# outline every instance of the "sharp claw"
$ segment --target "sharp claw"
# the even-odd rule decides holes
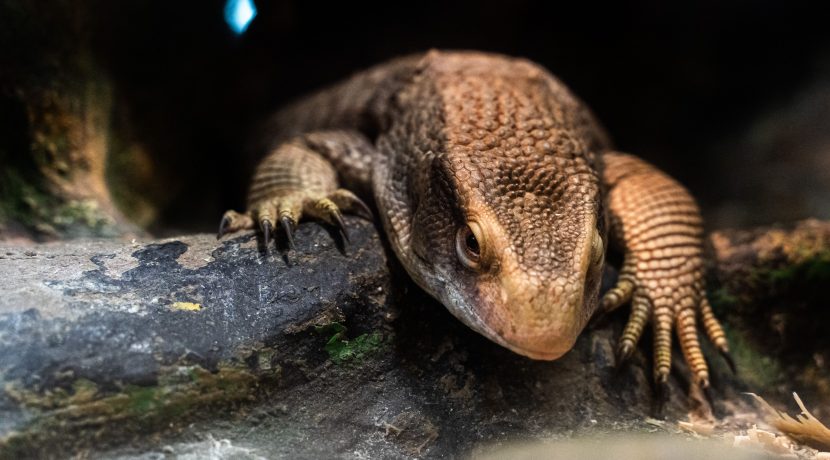
[[[335,221],[336,225],[342,233],[346,242],[350,243],[350,239],[344,222],[342,216],[340,212],[332,212],[333,220]]]
[[[217,235],[217,240],[221,239],[222,236],[227,232],[227,228],[231,221],[230,217],[226,215],[227,216],[223,216],[222,220],[220,222],[219,229]]]
[[[616,358],[616,366],[619,370],[625,363],[631,356],[634,350],[633,346],[628,343],[624,343],[619,346],[617,351]]]
[[[732,357],[727,350],[720,349],[719,352],[720,354],[727,363],[729,367],[733,374],[733,375],[737,375],[737,369],[736,364]]]
[[[355,209],[355,214],[368,220],[373,220],[373,215],[370,209],[366,203],[356,196],[354,201]]]
[[[344,189],[339,189],[328,197],[332,202],[343,211],[353,214],[371,221],[373,218],[373,213],[366,203],[351,191]]]
[[[293,228],[294,224],[292,219],[287,216],[282,216],[280,219],[280,223],[286,235],[286,238],[290,249],[295,251],[295,247],[293,235]]]
[[[272,225],[269,220],[262,220],[261,223],[261,228],[263,233],[263,237],[266,250],[267,252],[271,237]]]
[[[661,375],[655,382],[655,418],[662,419],[665,406],[669,399],[669,389],[666,375]]]

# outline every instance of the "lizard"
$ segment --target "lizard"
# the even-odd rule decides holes
[[[615,150],[607,134],[586,105],[546,69],[528,60],[483,52],[433,50],[380,64],[287,106],[265,122],[268,143],[262,146],[266,154],[254,172],[244,213],[229,209],[221,219],[218,235],[258,228],[267,248],[280,230],[290,249],[294,248],[294,230],[302,218],[337,226],[348,241],[343,213],[372,218],[373,212],[363,199],[372,200],[392,250],[410,277],[468,327],[514,352],[536,360],[555,360],[571,349],[591,318],[630,303],[630,314],[615,350],[618,365],[630,357],[648,324],[653,330],[653,379],[663,387],[671,371],[672,343],[675,331],[693,382],[706,389],[710,377],[698,335],[699,323],[714,346],[728,359],[728,342],[705,294],[701,213],[693,197],[681,184],[642,159]],[[624,256],[616,284],[599,299],[602,272],[609,245]]]

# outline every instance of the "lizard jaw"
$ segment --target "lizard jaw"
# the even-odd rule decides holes
[[[532,350],[513,345],[502,340],[495,340],[488,336],[490,338],[506,348],[518,354],[534,360],[548,361],[552,361],[560,358],[572,348],[572,344],[564,348],[563,351],[546,351]]]
[[[557,353],[543,353],[531,351],[524,349],[508,346],[510,345],[504,345],[512,351],[516,353],[534,360],[549,361],[553,361],[558,359],[567,352]]]

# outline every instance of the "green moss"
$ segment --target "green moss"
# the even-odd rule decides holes
[[[95,235],[102,236],[113,236],[117,234],[114,228],[115,223],[101,212],[96,202],[92,200],[81,200],[83,201],[72,200],[57,208],[53,217],[52,222],[61,228],[70,228],[74,226],[78,226],[92,230]]]
[[[370,334],[363,334],[351,340],[345,340],[339,337],[332,337],[326,345],[326,350],[333,362],[340,364],[349,361],[359,361],[380,349],[383,343],[381,334],[374,332]]]
[[[362,334],[352,339],[348,339],[346,333],[346,326],[336,322],[328,325],[316,328],[317,332],[323,335],[329,336],[324,348],[332,361],[337,364],[342,364],[350,362],[358,362],[375,353],[381,349],[384,345],[383,335],[378,332],[373,332],[370,334]]]
[[[35,223],[34,217],[30,211],[31,208],[44,208],[49,202],[49,196],[40,190],[27,180],[13,168],[6,168],[0,172],[0,216],[5,220],[15,220],[28,227],[33,227]]]
[[[818,282],[822,283],[826,282],[830,282],[830,251],[810,261],[805,268],[805,272],[808,282]]]
[[[134,387],[128,389],[127,393],[129,396],[127,408],[130,414],[139,415],[146,414],[157,408],[158,401],[157,397],[159,393],[156,388],[150,387]]]
[[[783,373],[779,362],[771,357],[763,354],[741,330],[723,325],[730,347],[730,353],[735,360],[738,372],[742,379],[752,387],[761,389],[771,388],[783,379]]]
[[[8,168],[0,172],[0,221],[14,221],[34,231],[47,234],[58,234],[104,236],[113,236],[117,234],[114,222],[101,212],[94,200],[74,200],[64,201],[42,190],[40,186],[24,177],[13,168]]]
[[[813,254],[800,263],[791,265],[783,268],[771,270],[767,273],[768,279],[776,283],[789,283],[798,280],[808,283],[821,283],[830,281],[830,252]]]
[[[727,311],[738,305],[739,301],[738,297],[730,293],[726,287],[722,286],[717,289],[709,293],[709,299],[715,312],[719,313],[722,312]]]

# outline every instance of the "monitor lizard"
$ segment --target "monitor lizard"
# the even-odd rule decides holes
[[[629,358],[648,323],[653,327],[654,380],[664,386],[670,371],[674,330],[694,382],[706,389],[710,377],[698,337],[698,322],[717,349],[728,357],[728,341],[705,296],[701,216],[695,200],[683,186],[645,161],[615,150],[601,127],[584,104],[544,68],[527,60],[479,52],[432,51],[381,64],[280,110],[267,124],[271,142],[252,179],[246,212],[226,211],[220,223],[219,236],[245,229],[260,229],[267,247],[279,227],[292,248],[294,229],[302,217],[335,225],[348,237],[342,216],[345,212],[372,218],[371,210],[360,197],[373,197],[383,229],[396,256],[413,280],[467,326],[508,349],[533,359],[555,360],[571,349],[591,317],[630,303],[631,311],[617,347],[618,364]],[[616,285],[599,299],[602,270],[609,244],[620,250],[624,258]]]

